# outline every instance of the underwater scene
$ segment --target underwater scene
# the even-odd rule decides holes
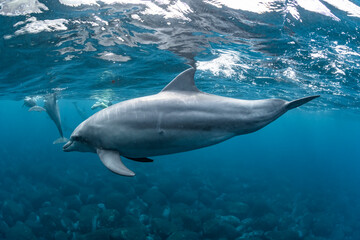
[[[0,0],[0,239],[27,240],[203,240],[360,240],[360,0],[144,0]]]

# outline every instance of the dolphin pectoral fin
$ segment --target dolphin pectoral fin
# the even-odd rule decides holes
[[[153,162],[154,160],[147,158],[133,158],[124,156],[127,158],[134,161],[141,162]]]
[[[316,95],[312,96],[306,97],[299,99],[295,100],[287,103],[286,108],[286,110],[289,110],[300,106],[316,98],[320,97],[320,95]]]
[[[38,111],[36,112],[47,111],[42,107],[38,106],[34,106],[32,107],[27,111]]]
[[[61,137],[59,138],[54,141],[53,140],[53,144],[55,144],[64,143],[70,141],[68,139],[64,137]]]
[[[127,168],[122,162],[119,153],[116,151],[100,149],[97,149],[97,153],[100,159],[105,166],[111,171],[117,174],[124,176],[135,176],[135,173]]]

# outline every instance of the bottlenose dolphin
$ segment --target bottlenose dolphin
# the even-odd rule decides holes
[[[62,131],[60,114],[59,109],[57,102],[56,95],[57,94],[53,93],[46,96],[44,100],[44,108],[49,116],[55,124],[59,132],[61,137],[54,141],[53,144],[62,143],[68,141],[63,135],[63,131]]]
[[[106,108],[112,105],[112,103],[113,102],[104,100],[102,101],[98,101],[94,104],[92,105],[91,109],[93,110],[97,108],[105,109]]]
[[[250,100],[243,100],[213,95],[202,92],[195,86],[194,79],[195,70],[191,68],[181,73],[158,94],[133,99],[118,103],[98,112],[83,122],[74,130],[68,143],[63,146],[64,151],[96,152],[105,166],[114,173],[126,176],[136,175],[121,162],[120,155],[136,161],[151,161],[148,157],[175,153],[197,149],[219,143],[238,135],[254,132],[262,128],[279,117],[287,111],[309,102],[319,96],[311,96],[288,102],[280,99]]]
[[[28,112],[29,111],[36,111],[40,112],[41,111],[45,111],[45,109],[37,105],[36,101],[37,100],[33,97],[26,96],[24,99],[23,107],[24,106],[25,106],[29,108]]]
[[[77,104],[77,102],[72,102],[76,110],[80,117],[84,120],[88,118],[87,114],[86,113],[82,108],[81,110]]]
[[[37,105],[37,104],[34,98],[32,97],[26,96],[24,99],[23,107],[24,106],[28,107],[30,108]]]

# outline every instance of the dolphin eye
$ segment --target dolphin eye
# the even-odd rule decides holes
[[[73,135],[72,140],[76,141],[80,141],[81,140],[80,136],[74,136]]]
[[[86,142],[86,138],[81,136],[74,136],[73,135],[72,140],[79,142]]]

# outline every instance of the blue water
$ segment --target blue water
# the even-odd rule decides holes
[[[50,1],[31,1],[0,1],[0,157],[0,239],[148,239],[173,239],[324,240],[360,240],[360,114],[360,24],[360,1],[310,0],[253,2],[220,0],[198,1],[139,1],[127,4],[123,0],[111,1],[72,0]],[[36,98],[38,106],[43,106],[43,97],[50,93],[57,93],[64,135],[68,138],[77,125],[100,109],[90,109],[97,102],[117,102],[159,92],[166,84],[189,65],[197,68],[195,80],[200,90],[213,94],[242,99],[280,98],[290,100],[310,95],[321,95],[321,97],[287,113],[268,126],[252,134],[239,136],[217,145],[193,151],[154,158],[154,163],[140,163],[125,159],[124,163],[137,174],[131,178],[115,175],[104,167],[95,153],[62,152],[62,144],[52,144],[59,136],[57,129],[45,112],[30,112],[23,105],[23,99],[28,96]]]

